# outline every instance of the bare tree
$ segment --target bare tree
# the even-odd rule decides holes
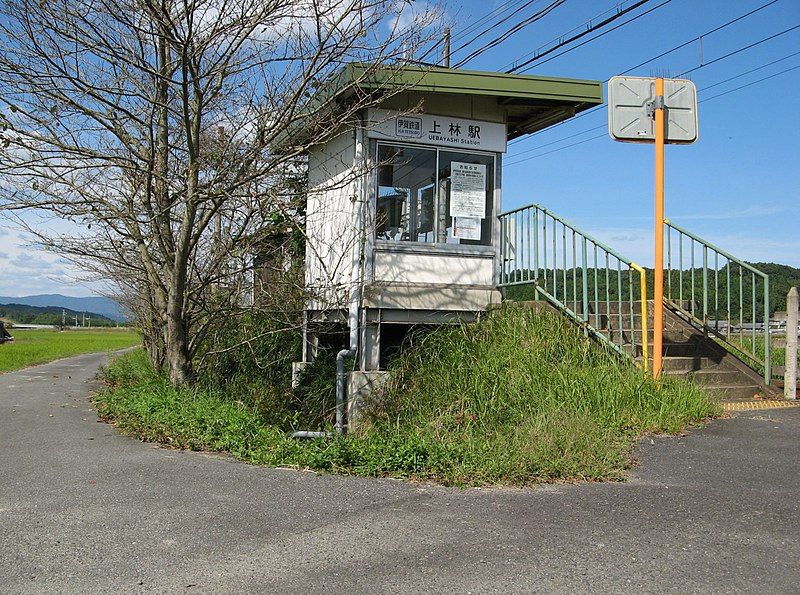
[[[327,91],[326,82],[345,64],[356,60],[370,65],[362,76],[371,77],[375,68],[390,71],[404,53],[424,42],[436,24],[436,15],[429,9],[410,14],[409,3],[392,0],[131,0],[1,0],[0,5],[0,106],[3,122],[0,173],[4,179],[0,208],[8,212],[34,209],[70,223],[69,231],[52,232],[46,226],[28,225],[40,244],[97,276],[110,280],[138,316],[153,364],[167,367],[171,381],[179,385],[192,377],[192,360],[216,311],[214,306],[232,299],[237,281],[252,264],[251,252],[273,212],[292,210],[282,179],[302,167],[302,156],[310,145],[326,141],[376,97],[360,92],[357,80],[347,103]],[[302,143],[291,133],[302,127]]]

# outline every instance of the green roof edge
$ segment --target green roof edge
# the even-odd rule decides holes
[[[603,104],[603,85],[602,81],[514,74],[483,71],[448,69],[443,67],[404,65],[400,67],[392,65],[383,70],[359,63],[351,63],[344,67],[334,84],[341,89],[358,81],[357,86],[363,89],[401,87],[412,91],[497,96],[524,99],[539,99],[597,104]]]

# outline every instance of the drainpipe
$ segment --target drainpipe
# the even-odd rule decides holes
[[[358,351],[358,317],[361,301],[361,276],[364,233],[364,177],[367,169],[363,167],[364,153],[364,139],[363,118],[359,116],[353,135],[353,171],[357,173],[353,197],[356,207],[354,227],[358,238],[352,248],[350,262],[350,293],[348,297],[347,325],[350,332],[348,347],[336,354],[336,422],[335,429],[338,434],[344,434],[347,430],[346,414],[347,402],[347,373],[344,367],[344,359],[355,356]],[[291,433],[293,438],[325,438],[331,435],[327,432],[315,432],[303,430]]]
[[[336,417],[335,428],[337,433],[342,434],[346,431],[345,413],[346,405],[346,381],[345,358],[355,356],[357,348],[352,347],[352,341],[351,347],[338,352],[336,359]]]
[[[363,167],[364,155],[364,140],[363,119],[359,114],[354,132],[354,150],[353,171],[358,173],[354,180],[355,186],[353,200],[356,204],[354,226],[357,236],[351,251],[351,279],[348,305],[349,347],[338,352],[336,359],[336,390],[335,429],[338,434],[346,434],[346,393],[347,383],[345,367],[345,358],[356,356],[358,347],[358,326],[362,288],[362,262],[364,234],[364,210],[365,206],[364,195],[364,177],[367,169]],[[318,438],[329,437],[330,433],[310,431],[294,431],[291,436],[295,438]]]
[[[296,431],[291,434],[292,438],[310,438],[308,439],[325,438],[330,437],[332,434],[328,432],[318,431],[306,431]]]
[[[345,368],[345,358],[356,356],[358,348],[359,318],[362,284],[363,244],[365,232],[364,227],[364,210],[365,206],[364,195],[366,168],[364,168],[364,130],[362,118],[359,114],[354,132],[354,149],[353,172],[357,175],[354,179],[354,202],[356,202],[354,228],[357,234],[357,240],[352,247],[350,287],[348,316],[349,338],[349,347],[338,352],[336,359],[336,419],[335,430],[341,434],[346,433],[347,426],[346,419],[346,396],[347,382]]]

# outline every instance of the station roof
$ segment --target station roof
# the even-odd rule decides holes
[[[460,70],[441,67],[409,65],[398,66],[394,65],[381,68],[361,63],[351,63],[342,69],[334,79],[333,85],[339,98],[344,99],[360,90],[368,92],[411,92],[453,94],[495,97],[500,105],[507,111],[508,139],[532,133],[567,119],[582,111],[603,103],[603,86],[601,81],[523,75],[483,71]]]

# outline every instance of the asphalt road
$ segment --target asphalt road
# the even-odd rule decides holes
[[[528,490],[461,490],[393,481],[327,476],[249,466],[226,458],[164,449],[119,436],[112,427],[99,422],[87,398],[101,355],[87,355],[0,376],[0,592],[342,592],[672,592],[797,592],[800,578],[800,408],[751,412],[715,422],[684,437],[649,440],[637,451],[641,464],[626,483],[557,485]]]

